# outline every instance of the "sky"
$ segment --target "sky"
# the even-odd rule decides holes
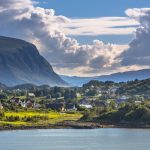
[[[56,11],[56,15],[63,15],[70,18],[88,18],[107,17],[111,17],[109,16],[115,17],[113,16],[120,17],[124,17],[126,16],[125,11],[126,10],[130,8],[135,8],[150,7],[150,1],[148,0],[91,0],[62,0],[64,1],[56,0],[38,0],[39,2],[39,6],[41,7],[48,8],[52,8]],[[105,35],[97,36],[83,36],[85,35],[79,36],[71,36],[75,38],[80,41],[79,42],[83,44],[90,43],[95,39],[97,39],[101,40],[105,42],[109,42],[119,44],[126,44],[130,42],[133,37],[133,34],[126,35],[122,36],[118,35],[118,36],[109,34],[111,35],[107,36]]]
[[[74,18],[87,18],[113,16],[126,16],[124,12],[125,12],[126,9],[131,8],[139,8],[146,7],[150,6],[150,4],[149,0],[38,0],[39,2],[39,6],[46,8],[52,8],[56,11],[56,15],[63,15],[67,17]]]
[[[9,0],[0,0],[0,20],[4,20],[0,24],[0,35],[18,38],[28,41],[36,45],[41,55],[43,55],[50,63],[58,74],[73,76],[94,76],[141,69],[150,68],[150,1],[148,0],[73,0]]]

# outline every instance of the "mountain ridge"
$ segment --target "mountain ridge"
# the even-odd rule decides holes
[[[140,70],[134,71],[121,72],[115,73],[108,75],[97,76],[91,77],[86,77],[70,76],[60,75],[62,79],[73,86],[81,86],[86,83],[90,81],[91,80],[106,81],[110,80],[108,81],[120,82],[124,82],[137,79],[141,80],[144,79],[150,78],[150,69],[144,69]]]
[[[7,37],[0,36],[0,82],[7,85],[8,86],[14,86],[20,84],[31,83],[39,85],[46,84],[48,84],[52,86],[67,86],[67,83],[60,78],[54,71],[52,67],[46,59],[42,56],[41,56],[36,47],[36,46],[30,43],[23,40]]]

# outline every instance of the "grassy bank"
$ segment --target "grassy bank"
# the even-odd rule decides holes
[[[7,111],[9,112],[4,112],[1,116],[0,121],[0,125],[1,127],[6,126],[18,127],[21,126],[48,126],[50,124],[55,124],[60,123],[64,121],[76,121],[78,120],[83,116],[79,113],[61,113],[52,111],[44,112],[45,111],[38,112],[34,111],[18,112],[13,112]]]

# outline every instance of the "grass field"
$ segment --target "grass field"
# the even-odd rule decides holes
[[[67,114],[69,113],[60,113],[51,111],[47,112],[33,112],[35,111],[31,112],[32,111],[28,112],[6,112],[4,113],[4,117],[1,118],[0,123],[1,126],[5,125],[20,126],[25,125],[23,126],[39,125],[43,125],[54,124],[64,121],[68,120],[71,121],[75,121],[81,118],[82,116],[81,114],[77,113]],[[36,121],[25,121],[25,118],[36,118]],[[13,121],[8,121],[9,119],[7,118],[17,118],[17,120]]]

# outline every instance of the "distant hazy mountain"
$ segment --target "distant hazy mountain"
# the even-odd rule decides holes
[[[0,90],[19,90],[17,89],[22,90],[29,90],[33,89],[31,90],[36,89],[40,90],[45,89],[49,89],[52,88],[48,85],[38,85],[40,86],[33,84],[28,83],[26,84],[21,84],[9,87],[4,84],[0,83]]]
[[[0,83],[0,90],[4,90],[8,88],[5,84]]]
[[[89,81],[94,79],[94,77],[82,77],[72,76],[68,76],[60,75],[63,80],[67,82],[70,86],[79,86],[79,87],[88,82],[89,82]]]
[[[117,82],[124,82],[136,79],[140,79],[139,80],[150,78],[150,69],[143,69],[145,70],[132,71],[120,73],[117,73],[109,75],[98,76],[92,77],[81,77],[71,76],[73,77],[65,76],[61,76],[63,80],[70,84],[70,85],[75,86],[81,86],[86,83],[90,81],[91,80],[108,81],[106,80]]]
[[[8,86],[12,86],[20,84],[30,83],[38,85],[47,84],[51,86],[65,86],[67,85],[53,70],[50,64],[45,59],[45,58],[40,55],[37,49],[34,45],[29,43],[22,40],[11,38],[5,37],[1,37],[0,35],[0,82],[5,84]]]
[[[12,87],[8,87],[8,89],[18,90],[16,89],[25,90],[36,89],[40,89],[38,90],[43,89],[50,89],[50,86],[48,85],[42,85],[38,86],[34,84],[20,84],[22,85],[17,85]]]

